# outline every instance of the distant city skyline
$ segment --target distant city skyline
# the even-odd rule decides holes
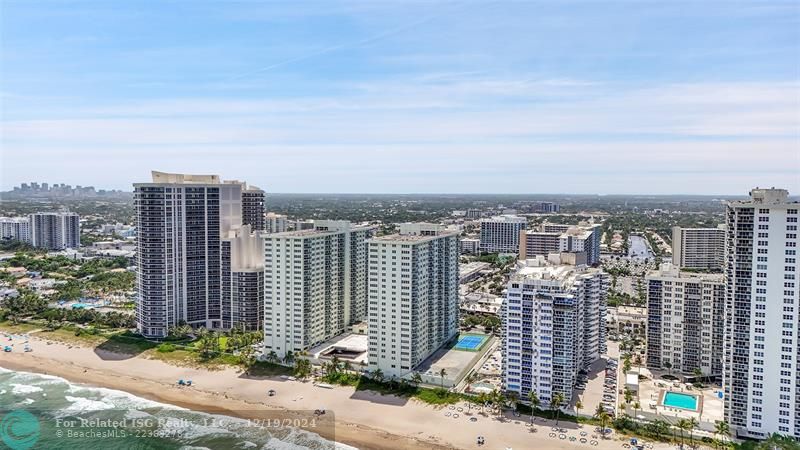
[[[0,191],[35,180],[129,191],[152,170],[219,175],[226,179],[246,179],[269,193],[687,194],[746,195],[751,188],[776,186],[800,194],[800,65],[800,6],[795,2],[493,2],[163,2],[3,2],[0,18]]]

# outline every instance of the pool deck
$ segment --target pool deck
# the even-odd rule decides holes
[[[674,390],[668,389],[662,389],[659,395],[659,401],[658,405],[668,410],[673,409],[681,410],[691,412],[695,412],[702,415],[703,403],[703,396],[699,393],[692,393],[682,392]],[[672,405],[665,404],[666,397],[668,393],[690,396],[694,398],[696,403],[696,408],[685,408],[680,406]]]

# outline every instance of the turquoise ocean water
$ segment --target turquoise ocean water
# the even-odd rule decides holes
[[[326,440],[316,434],[290,427],[285,424],[263,426],[252,421],[188,410],[155,402],[120,391],[74,384],[57,377],[24,372],[15,372],[0,368],[0,449],[9,448],[13,450],[40,449],[71,449],[90,450],[123,449],[179,449],[183,450],[218,449],[286,449],[337,450],[354,448]]]

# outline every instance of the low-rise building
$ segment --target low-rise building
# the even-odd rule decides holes
[[[647,308],[643,307],[627,306],[619,306],[617,307],[609,307],[607,310],[607,326],[609,333],[620,334],[625,334],[642,338],[646,338],[646,327],[648,318],[647,313]]]
[[[470,262],[472,263],[462,264],[459,265],[459,284],[466,284],[479,278],[488,272],[491,267],[491,263],[477,262]]]

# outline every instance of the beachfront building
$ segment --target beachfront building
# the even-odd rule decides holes
[[[242,229],[242,191],[247,189],[246,184],[236,181],[224,182],[216,175],[197,175],[175,174],[152,171],[152,182],[134,184],[134,203],[136,211],[137,245],[137,287],[138,295],[136,305],[137,331],[146,337],[165,338],[172,327],[184,323],[196,328],[202,327],[222,330],[235,325],[223,315],[222,284],[223,275],[222,264],[223,239],[229,239],[232,231]],[[237,260],[237,246],[230,246],[230,260]]]
[[[798,227],[800,203],[789,200],[787,191],[782,189],[756,189],[751,190],[749,200],[729,202],[726,209],[727,241],[725,276],[726,284],[725,337],[723,386],[725,395],[725,419],[738,436],[766,438],[771,432],[800,438],[800,374],[798,370],[800,350],[798,339],[800,335],[800,297],[798,289]]]
[[[288,231],[288,221],[286,216],[270,212],[266,214],[265,221],[265,228],[267,233],[277,233],[284,232]]]
[[[69,212],[47,212],[43,213],[34,213],[29,216],[30,230],[30,242],[34,247],[53,250],[76,249],[80,247],[80,220],[78,214]]]
[[[522,260],[539,256],[546,256],[552,253],[574,253],[583,254],[587,265],[597,265],[600,260],[600,250],[601,226],[594,224],[568,225],[544,223],[535,230],[528,230],[520,232],[519,249],[519,259]]]
[[[506,391],[516,393],[520,399],[527,399],[531,391],[535,392],[545,406],[556,393],[562,393],[566,402],[570,401],[579,371],[587,368],[605,352],[606,332],[606,295],[609,283],[607,274],[598,269],[583,265],[564,264],[561,255],[553,254],[546,258],[542,256],[519,262],[517,269],[508,282],[506,300],[501,310],[503,367],[502,380]]]
[[[726,232],[724,224],[716,228],[694,228],[672,227],[672,250],[673,264],[681,268],[722,271],[725,257],[725,242]]]
[[[346,331],[348,326],[365,320],[367,291],[367,240],[374,233],[374,226],[356,226],[344,221],[315,221],[315,229],[291,231],[264,235],[265,274],[264,279],[264,354],[274,353],[280,357],[305,351]]]
[[[25,243],[31,243],[31,234],[30,217],[0,217],[0,239],[7,240],[13,240]]]
[[[410,376],[416,367],[443,345],[451,340],[458,332],[458,266],[459,250],[458,233],[446,230],[444,226],[424,223],[413,223],[400,225],[399,234],[376,237],[369,241],[369,301],[368,324],[369,346],[369,370],[373,371],[380,369],[384,376],[401,378]]]
[[[527,218],[513,215],[502,215],[480,220],[480,251],[487,253],[517,253],[519,246],[520,232],[527,227]]]
[[[676,372],[691,376],[699,369],[705,377],[720,377],[722,373],[722,360],[724,323],[720,319],[724,314],[725,294],[724,280],[721,274],[700,274],[681,272],[678,267],[665,263],[658,270],[650,272],[646,277],[648,306],[647,311],[647,365],[651,368]]]

